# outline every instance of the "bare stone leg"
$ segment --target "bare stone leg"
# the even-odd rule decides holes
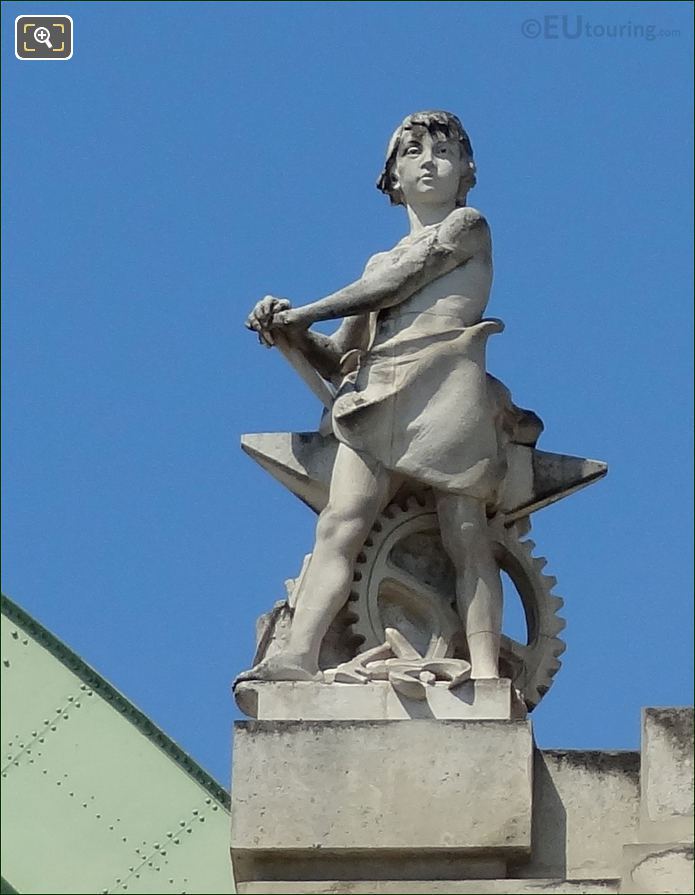
[[[380,464],[340,443],[333,470],[328,504],[319,516],[315,544],[309,565],[303,577],[297,598],[288,644],[285,650],[263,661],[237,678],[237,682],[245,680],[312,680],[318,677],[318,660],[321,644],[330,624],[347,599],[352,581],[355,560],[388,494],[389,475]]]
[[[499,650],[502,619],[503,594],[500,574],[490,541],[484,503],[473,498],[439,494],[437,498],[437,507],[444,547],[455,565],[458,610],[465,628],[472,668],[471,678],[499,678]]]

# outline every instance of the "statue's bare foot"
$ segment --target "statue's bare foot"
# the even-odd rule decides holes
[[[281,652],[265,659],[252,668],[238,675],[234,683],[234,687],[241,683],[249,681],[319,681],[323,679],[323,675],[316,669],[311,669],[302,661],[301,657],[290,653]]]

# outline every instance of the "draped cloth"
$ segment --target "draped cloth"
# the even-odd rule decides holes
[[[342,382],[332,409],[332,422],[335,435],[344,444],[377,460],[388,470],[404,475],[441,491],[462,494],[493,503],[506,470],[503,416],[506,388],[485,373],[485,353],[487,337],[504,329],[500,320],[483,320],[471,326],[442,327],[440,318],[434,334],[409,333],[407,329],[390,335],[382,330],[380,339],[361,355],[358,366]]]

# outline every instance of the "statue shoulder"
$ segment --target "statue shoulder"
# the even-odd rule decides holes
[[[370,271],[374,268],[379,266],[380,262],[381,262],[391,254],[387,251],[382,252],[378,252],[371,256],[367,261],[364,269],[364,273],[368,273]]]
[[[470,245],[473,240],[478,249],[488,248],[490,244],[490,230],[486,219],[480,211],[472,207],[467,206],[454,209],[439,226],[438,240],[441,245],[454,247],[460,245]]]

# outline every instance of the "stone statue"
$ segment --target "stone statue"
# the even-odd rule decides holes
[[[314,452],[334,452],[327,497],[313,501],[289,485],[314,508],[324,502],[318,520],[315,546],[286,607],[284,630],[272,650],[261,648],[257,664],[236,681],[362,681],[387,679],[417,698],[417,689],[443,678],[451,688],[469,677],[478,680],[499,678],[503,596],[500,569],[509,572],[524,599],[523,560],[510,559],[509,527],[515,523],[514,542],[528,531],[528,513],[605,474],[604,464],[534,451],[543,426],[537,415],[514,406],[507,387],[486,372],[485,353],[488,336],[503,331],[501,320],[484,318],[492,281],[491,231],[483,215],[466,202],[476,181],[472,145],[458,117],[445,111],[425,111],[408,116],[391,137],[378,188],[408,213],[409,233],[393,248],[370,257],[359,280],[322,299],[294,308],[286,299],[267,295],[252,310],[246,323],[266,345],[276,345],[306,373],[307,367],[335,388]],[[344,650],[336,668],[327,669],[319,658],[329,630],[354,593],[358,565],[387,506],[400,495],[403,512],[417,511],[437,537],[436,560],[422,524],[408,530],[409,544],[401,549],[401,573],[385,574],[376,597],[386,601],[375,636],[362,635],[362,654]],[[333,319],[342,321],[332,338],[310,330],[312,324]],[[389,596],[389,584],[406,578],[417,580],[400,599]],[[538,638],[552,641],[563,623],[555,619]],[[283,463],[286,470],[302,461],[294,448]],[[531,596],[524,604],[528,619],[539,615]],[[553,663],[563,645],[554,639]],[[395,540],[385,561],[392,568]],[[395,615],[386,604],[401,601]],[[320,479],[303,468],[304,479]]]

